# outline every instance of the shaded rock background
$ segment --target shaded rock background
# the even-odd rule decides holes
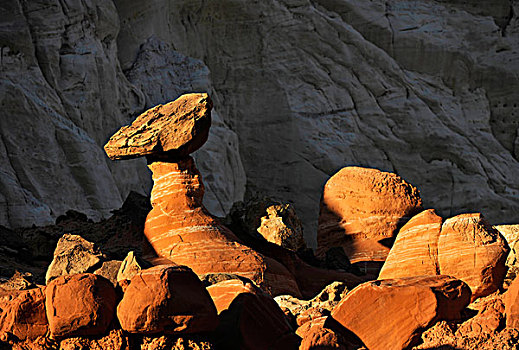
[[[0,69],[0,225],[14,227],[48,224],[71,207],[95,219],[108,216],[111,209],[118,208],[131,189],[146,195],[150,189],[150,177],[142,161],[111,163],[100,148],[112,133],[148,107],[172,100],[184,92],[208,90],[216,106],[209,143],[195,155],[207,189],[205,204],[214,214],[223,216],[238,199],[258,193],[292,202],[304,225],[307,243],[314,247],[319,203],[323,183],[343,165],[368,166],[395,172],[420,189],[425,207],[434,207],[445,217],[468,211],[481,211],[493,224],[519,221],[519,148],[518,87],[519,4],[515,0],[486,3],[459,1],[268,0],[252,5],[245,1],[160,0],[149,2],[125,0],[39,1],[3,0],[0,27],[1,64]]]

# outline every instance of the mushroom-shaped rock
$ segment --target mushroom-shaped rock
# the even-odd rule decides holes
[[[191,157],[186,157],[176,162],[155,161],[148,165],[153,175],[154,184],[151,195],[152,209],[146,220],[144,233],[157,253],[177,264],[189,266],[196,273],[200,275],[210,273],[226,273],[235,274],[248,278],[273,295],[288,294],[300,295],[300,291],[293,275],[281,263],[262,255],[241,243],[233,233],[207,212],[202,203],[204,188],[200,175]]]
[[[472,291],[472,299],[488,295],[496,290],[502,285],[506,270],[505,262],[508,252],[506,241],[479,213],[473,214],[464,214],[448,219],[442,224],[442,218],[435,214],[433,210],[426,210],[415,216],[401,229],[379,275],[379,279],[385,279],[426,275],[449,275],[462,280],[468,284]]]
[[[133,277],[130,284],[127,288],[122,299],[117,308],[117,315],[122,329],[128,332],[149,334],[163,332],[167,334],[183,334],[213,331],[217,325],[217,312],[214,304],[206,289],[193,271],[184,266],[160,265],[141,271]]]
[[[321,202],[317,240],[318,244],[317,256],[323,257],[328,249],[334,247],[343,247],[352,264],[359,261],[384,261],[387,255],[398,228],[402,225],[411,217],[422,210],[422,201],[416,188],[395,174],[372,169],[357,167],[345,167],[329,179],[325,186]]]
[[[174,157],[186,156],[197,150],[207,141],[211,120],[212,101],[206,93],[193,93],[183,95],[174,101],[166,104],[153,107],[137,117],[131,125],[123,127],[112,136],[104,148],[108,156],[113,160],[134,158],[147,155]]]
[[[53,338],[59,338],[67,336],[92,335],[100,335],[105,333],[113,318],[116,304],[116,295],[115,290],[111,282],[104,277],[93,274],[86,273],[67,276],[61,276],[55,279],[48,284],[45,292],[46,299],[45,304],[50,333]]]
[[[332,313],[332,317],[348,330],[355,333],[370,350],[385,349],[402,349],[413,344],[423,330],[442,319],[458,319],[461,311],[469,304],[471,292],[467,285],[463,282],[448,276],[422,276],[397,279],[367,282],[359,286],[349,293],[336,307]]]
[[[45,296],[44,289],[37,288],[21,291],[14,290],[12,291],[0,292],[0,340],[14,339],[20,341],[31,340],[46,334],[48,329],[48,324],[45,312]]]
[[[220,325],[215,333],[216,342],[221,348],[260,349],[298,349],[300,339],[289,324],[283,312],[272,298],[251,283],[235,279],[217,283],[207,288],[219,310]]]

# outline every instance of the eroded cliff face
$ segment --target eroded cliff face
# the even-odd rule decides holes
[[[70,208],[84,212],[94,219],[109,215],[110,211],[120,206],[130,190],[149,194],[151,187],[151,176],[143,159],[116,163],[108,160],[102,147],[112,133],[148,107],[175,99],[184,92],[209,90],[208,71],[203,63],[174,52],[150,38],[134,61],[132,69],[124,74],[118,60],[116,39],[119,32],[119,15],[112,1],[43,0],[39,1],[9,0],[2,2],[0,33],[1,60],[0,95],[2,110],[0,121],[0,225],[16,227],[47,224]],[[236,135],[215,115],[215,129],[200,163],[200,169],[214,168],[214,175],[208,181],[208,206],[221,216],[243,195],[245,180],[237,148]],[[214,181],[222,184],[217,192],[211,191]],[[225,172],[235,175],[236,179],[226,177]],[[215,157],[208,156],[217,152]]]
[[[247,177],[248,189],[293,201],[306,225],[306,238],[312,244],[322,186],[328,177],[344,165],[361,165],[396,172],[421,190],[425,205],[437,208],[441,214],[450,215],[467,211],[483,211],[493,222],[518,220],[518,190],[517,131],[519,120],[517,116],[518,79],[517,26],[512,2],[500,1],[487,6],[471,1],[440,2],[420,1],[301,0],[249,2],[241,1],[186,1],[155,2],[144,11],[137,5],[129,6],[127,1],[116,1],[121,16],[122,30],[118,40],[120,62],[132,61],[140,39],[156,32],[182,53],[203,59],[211,71],[214,99],[224,119],[238,135],[241,155]],[[160,13],[163,27],[149,21]]]
[[[519,140],[518,135],[519,67],[519,4],[514,1],[497,0],[483,4],[472,0],[442,1],[280,0],[276,1],[214,0],[94,1],[10,0],[3,2],[0,41],[2,52],[0,98],[2,105],[1,132],[0,225],[25,226],[47,222],[70,207],[98,217],[119,206],[129,189],[149,191],[149,175],[140,161],[108,164],[100,146],[122,125],[153,104],[167,102],[188,91],[209,91],[215,105],[214,125],[208,143],[195,156],[208,189],[206,206],[219,216],[244,195],[246,180],[248,194],[260,193],[292,202],[305,225],[305,237],[314,246],[319,202],[325,180],[345,165],[360,165],[395,172],[419,188],[426,207],[436,207],[440,214],[449,215],[467,211],[482,211],[492,223],[519,221]]]

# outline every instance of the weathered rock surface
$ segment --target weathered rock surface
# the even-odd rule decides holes
[[[426,206],[438,208],[440,215],[450,216],[471,210],[484,212],[492,222],[516,221],[518,205],[514,195],[519,185],[514,175],[519,165],[514,154],[517,124],[511,113],[517,113],[514,103],[518,94],[512,87],[517,85],[516,70],[517,15],[513,15],[508,23],[500,13],[499,26],[491,15],[498,8],[509,14],[512,6],[508,1],[499,1],[499,5],[461,1],[369,2],[356,0],[282,1],[268,1],[251,7],[246,1],[205,3],[198,1],[160,1],[145,5],[116,1],[121,20],[121,32],[118,39],[120,61],[125,69],[130,68],[141,45],[153,34],[184,54],[203,60],[210,70],[214,90],[211,94],[225,122],[238,134],[249,190],[292,201],[304,223],[307,239],[314,248],[318,210],[316,206],[325,180],[346,163],[374,167],[399,174],[419,188]],[[269,28],[276,28],[275,36]]]
[[[479,299],[468,306],[461,320],[449,321],[441,321],[432,326],[422,334],[422,343],[412,349],[452,348],[457,349],[482,349],[486,350],[501,349],[515,349],[519,341],[519,330],[511,328],[505,328],[505,322],[504,307],[502,299],[503,294],[494,293],[492,295]]]
[[[48,284],[45,291],[45,305],[46,313],[49,324],[50,337],[59,338],[67,336],[92,335],[101,335],[106,332],[114,316],[116,304],[116,294],[113,286],[106,278],[93,274],[78,274],[67,276],[61,276],[55,279]]]
[[[448,219],[444,222],[438,244],[438,265],[442,274],[453,276],[466,282],[472,291],[472,298],[488,295],[501,287],[506,273],[506,267],[505,263],[509,250],[506,241],[497,230],[490,225],[480,214],[464,214]]]
[[[304,336],[300,345],[299,350],[329,350],[334,349],[347,350],[348,348],[342,342],[340,336],[331,330],[319,325],[314,325],[316,326],[312,326]]]
[[[189,266],[196,274],[217,273],[226,273],[237,274],[248,278],[264,289],[275,295],[289,293],[300,294],[296,281],[289,271],[281,264],[274,260],[263,256],[239,242],[238,238],[228,229],[208,213],[202,203],[204,188],[198,171],[195,166],[192,158],[188,157],[175,162],[152,162],[149,166],[153,173],[154,183],[151,200],[153,208],[147,217],[144,233],[158,254],[169,259],[178,264]]]
[[[102,3],[95,1],[56,3],[49,0],[28,3],[13,0],[9,3],[6,30],[1,39],[4,77],[1,84],[4,117],[2,127],[2,189],[0,223],[13,226],[48,223],[70,207],[97,217],[119,206],[129,190],[147,191],[150,182],[142,161],[106,165],[101,148],[109,135],[148,107],[169,101],[188,91],[201,91],[195,61],[212,71],[210,91],[222,120],[222,136],[232,136],[232,147],[221,138],[201,160],[211,162],[214,155],[237,162],[238,137],[250,191],[264,192],[293,202],[305,225],[308,242],[314,247],[321,184],[343,164],[357,164],[397,172],[420,188],[425,204],[446,216],[470,210],[483,211],[492,222],[518,222],[515,194],[518,189],[516,145],[517,55],[518,19],[511,2],[421,1],[410,3],[374,1],[268,1],[254,7],[246,2],[207,3],[187,1],[126,2]],[[210,192],[227,194],[212,197],[215,208],[229,208],[233,194],[244,193],[245,177],[233,171],[229,160],[214,175]],[[153,36],[160,45],[147,44]],[[276,35],[271,35],[270,28],[277,28]]]
[[[121,329],[112,329],[106,335],[97,337],[73,337],[62,340],[59,344],[59,350],[75,350],[79,349],[100,350],[124,350],[129,348],[129,344],[128,340]]]
[[[447,276],[426,276],[397,279],[368,282],[361,285],[349,293],[332,312],[332,317],[347,329],[360,338],[368,349],[401,349],[411,345],[418,339],[422,331],[441,319],[455,319],[460,317],[460,311],[470,303],[470,290],[464,282]],[[374,322],[374,320],[383,320],[383,322]]]
[[[282,247],[293,251],[297,251],[306,248],[306,244],[304,240],[302,224],[297,216],[293,207],[289,204],[282,204],[278,205],[273,205],[266,208],[267,215],[262,217],[261,218],[261,223],[257,230],[267,241],[274,243]]]
[[[506,323],[507,327],[519,329],[519,279],[516,278],[509,288],[505,295],[504,299],[506,318]]]
[[[326,315],[329,315],[335,306],[345,297],[348,292],[347,285],[343,282],[336,281],[327,286],[316,296],[310,300],[301,300],[289,295],[276,296],[274,299],[276,302],[285,313],[290,313],[295,320],[298,326],[302,326],[305,323]]]
[[[167,334],[186,334],[213,331],[217,325],[217,314],[216,309],[207,291],[193,271],[185,266],[162,265],[143,270],[133,277],[130,284],[126,290],[123,298],[117,307],[117,316],[123,330],[128,332],[149,334],[163,332]]]
[[[38,337],[46,335],[48,328],[47,318],[45,312],[45,289],[36,288],[24,291],[13,291],[7,292],[0,290],[0,341],[15,340],[20,341],[29,340],[33,340]]]
[[[505,278],[505,284],[508,285],[519,275],[519,225],[499,225],[495,227],[503,236],[506,240],[510,249],[510,251],[506,261],[506,264],[508,268],[507,275]]]
[[[460,279],[467,283],[471,289],[473,299],[491,294],[502,286],[506,271],[505,260],[508,253],[508,247],[506,242],[499,232],[495,229],[479,214],[464,214],[448,219],[443,224],[443,219],[432,210],[426,210],[415,216],[400,230],[395,242],[379,275],[378,279],[386,279],[426,275],[449,275]]]
[[[122,262],[118,260],[110,260],[103,262],[101,266],[98,269],[93,272],[95,274],[103,277],[110,281],[114,286],[114,287],[117,286],[117,276],[122,264]]]
[[[118,208],[131,189],[143,192],[148,190],[150,183],[142,162],[126,164],[108,164],[101,148],[110,134],[143,108],[143,94],[129,83],[119,67],[116,42],[119,19],[113,2],[92,1],[59,3],[51,1],[25,2],[14,0],[8,2],[2,16],[2,22],[8,30],[2,33],[2,77],[0,81],[0,98],[2,105],[0,156],[2,162],[0,223],[13,227],[49,224],[71,207],[96,219],[109,215],[111,209]]]
[[[286,319],[284,314],[274,300],[252,284],[238,280],[228,280],[213,285],[207,288],[219,310],[220,325],[216,331],[215,337],[217,346],[224,348],[257,349],[297,349],[301,339],[296,335]]]
[[[117,283],[125,283],[125,284],[130,282],[132,278],[144,269],[150,267],[145,262],[141,260],[136,257],[134,252],[130,251],[121,264],[118,270],[116,275],[116,279]]]
[[[197,150],[207,141],[211,120],[212,101],[206,93],[194,93],[183,95],[177,99],[164,105],[158,105],[148,110],[135,119],[131,125],[122,128],[110,138],[104,147],[107,154],[112,160],[123,159],[129,159],[149,155],[159,156],[165,154],[172,158],[187,156]]]
[[[71,275],[88,272],[98,265],[100,267],[103,257],[103,255],[94,243],[88,241],[78,235],[68,234],[64,234],[58,241],[54,254],[54,258],[48,268],[45,279],[47,283],[60,276]]]
[[[411,218],[399,231],[392,248],[379,274],[379,279],[388,279],[404,277],[441,274],[438,262],[438,252],[440,248],[438,245],[443,219],[436,214],[434,210],[430,209],[422,212]]]
[[[25,290],[38,287],[33,282],[32,274],[28,273],[23,273],[16,271],[13,276],[4,282],[0,282],[0,290]]]
[[[231,304],[238,295],[242,293],[262,294],[263,292],[251,282],[247,282],[239,279],[231,279],[215,283],[207,288],[208,291],[217,309],[218,313],[228,309]]]
[[[342,169],[328,180],[324,188],[319,219],[317,256],[323,257],[328,249],[334,247],[343,247],[346,254],[352,263],[359,261],[384,261],[389,251],[398,229],[411,217],[422,209],[422,201],[417,189],[403,180],[398,175],[373,169],[354,167],[347,167]]]

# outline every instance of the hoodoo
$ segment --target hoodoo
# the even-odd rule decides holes
[[[212,103],[210,97],[204,93],[185,94],[172,102],[154,107],[140,115],[131,125],[121,128],[106,144],[105,149],[110,158],[115,160],[146,156],[148,160],[148,166],[152,172],[154,184],[151,195],[152,209],[147,218],[144,233],[158,255],[166,258],[177,264],[189,266],[196,274],[215,273],[233,273],[249,278],[262,288],[273,294],[300,293],[295,279],[281,263],[260,254],[242,244],[236,236],[211,215],[203,205],[204,188],[200,174],[189,154],[195,151],[205,143],[210,128]]]

